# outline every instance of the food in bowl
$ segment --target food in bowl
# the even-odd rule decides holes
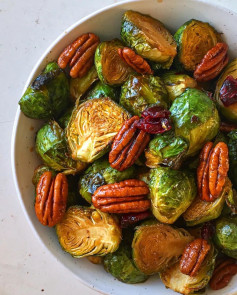
[[[86,32],[66,47],[56,61],[51,61],[29,87],[19,102],[23,113],[30,118],[46,120],[45,125],[38,130],[36,138],[36,151],[44,163],[34,171],[33,182],[36,188],[35,209],[37,218],[45,226],[55,227],[60,245],[67,252],[76,258],[87,257],[94,263],[102,263],[107,271],[124,283],[142,283],[152,275],[159,274],[165,286],[183,294],[190,294],[206,288],[209,282],[212,289],[222,289],[237,271],[235,252],[236,237],[235,233],[236,195],[236,141],[237,127],[234,120],[236,97],[235,61],[229,61],[227,44],[223,42],[221,35],[211,26],[198,20],[192,20],[184,24],[173,36],[160,21],[139,12],[128,11],[122,16],[121,40],[101,41],[97,35]],[[231,113],[231,117],[223,109],[222,103]],[[231,236],[225,231],[227,227],[231,229]],[[215,98],[211,95],[216,87]]]

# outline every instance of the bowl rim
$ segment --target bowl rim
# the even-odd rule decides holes
[[[36,229],[31,221],[29,216],[25,205],[23,201],[21,192],[16,171],[16,148],[17,150],[16,141],[16,136],[18,128],[18,124],[21,116],[25,116],[20,112],[20,107],[18,104],[15,115],[11,138],[11,167],[14,184],[17,193],[17,197],[19,201],[25,217],[32,230],[39,241],[46,251],[58,262],[66,269],[77,279],[85,286],[102,294],[109,294],[105,293],[92,284],[84,280],[79,276],[72,271],[60,260],[58,260],[56,255],[51,251],[48,248],[41,238]],[[28,86],[32,81],[38,71],[40,66],[50,52],[57,44],[61,40],[73,30],[84,22],[90,19],[99,14],[111,9],[111,8],[118,7],[125,4],[130,3],[136,2],[155,1],[153,0],[122,0],[116,3],[108,5],[89,14],[80,19],[65,29],[44,51],[34,66],[29,75],[21,93],[22,96],[26,90]],[[231,11],[235,15],[237,12],[227,7],[228,3],[219,3],[209,2],[209,0],[184,0],[191,2],[198,2],[202,3],[225,10]]]

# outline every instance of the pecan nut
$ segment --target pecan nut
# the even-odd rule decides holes
[[[228,133],[234,130],[237,130],[237,125],[233,124],[230,124],[225,122],[221,122],[220,129],[220,131],[227,133]]]
[[[63,50],[58,59],[58,64],[60,68],[64,69],[69,63],[70,69],[70,76],[73,78],[81,77],[85,75],[93,65],[94,61],[94,57],[95,51],[99,43],[99,37],[92,33],[88,33],[80,36],[74,42],[70,44]]]
[[[180,271],[184,274],[188,275],[192,277],[196,275],[200,269],[202,265],[202,264],[206,257],[210,249],[210,246],[206,240],[202,239],[195,239],[195,240],[188,244],[184,250],[182,257],[180,261]]]
[[[134,52],[131,48],[125,47],[123,48],[119,48],[118,51],[119,56],[131,67],[137,72],[143,74],[153,74],[153,72],[150,66],[146,61],[145,59],[144,59],[139,55]]]
[[[150,207],[150,200],[146,199],[146,195],[149,193],[149,189],[145,182],[138,180],[134,179],[130,179],[121,182],[112,184],[104,185],[98,188],[95,192],[92,197],[92,202],[95,208],[97,208],[103,212],[114,213],[121,213],[142,212],[148,210]]]
[[[62,173],[58,173],[56,177],[52,179],[52,172],[48,171],[43,173],[37,185],[36,192],[35,209],[36,215],[39,221],[44,225],[51,227],[58,223],[62,218],[66,210],[66,206],[68,193],[68,184],[66,176]]]
[[[229,60],[228,54],[227,53],[228,49],[228,45],[225,43],[217,43],[213,48],[208,51],[204,57],[201,62],[196,68],[194,72],[194,77],[197,81],[202,82],[211,80],[218,76],[223,69],[227,64]]]
[[[109,162],[111,167],[119,171],[122,171],[133,165],[138,158],[144,150],[150,139],[149,134],[142,130],[139,130],[136,125],[139,121],[139,116],[135,116],[127,120],[126,120],[114,139],[111,150],[109,154]]]
[[[200,155],[200,162],[199,166],[197,170],[197,174],[198,190],[200,198],[205,201],[213,201],[219,197],[221,193],[226,182],[228,170],[229,170],[228,146],[223,142],[219,142],[213,149],[213,143],[208,141],[205,145]]]
[[[213,273],[213,275],[210,281],[210,285],[211,289],[216,290],[222,289],[223,288],[227,286],[231,279],[236,273],[237,275],[237,265],[233,259],[228,259],[221,263],[215,269]]]

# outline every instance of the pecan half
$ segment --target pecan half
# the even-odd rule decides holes
[[[102,212],[115,213],[121,213],[142,212],[148,210],[150,207],[150,201],[145,197],[149,193],[149,189],[145,182],[138,180],[134,179],[130,179],[118,183],[110,184],[101,186],[97,189],[92,197],[92,202],[95,208],[99,208]]]
[[[215,269],[212,277],[210,281],[210,285],[211,289],[216,290],[222,289],[223,288],[227,286],[231,279],[236,273],[237,275],[237,265],[233,259],[228,259],[219,264]]]
[[[210,246],[206,240],[202,239],[196,239],[189,244],[188,244],[184,250],[182,257],[180,261],[180,271],[184,274],[191,276],[195,276],[198,272],[210,249]]]
[[[213,143],[211,142],[206,143],[201,152],[199,166],[197,170],[197,174],[198,190],[200,198],[205,201],[213,201],[219,197],[222,191],[226,181],[229,168],[228,147],[224,142],[219,142],[213,149]]]
[[[52,172],[48,171],[43,173],[37,185],[36,192],[35,209],[36,215],[39,221],[43,224],[51,227],[58,223],[62,218],[66,210],[66,206],[68,193],[68,184],[66,176],[62,173],[58,173],[56,177],[52,179]]]
[[[230,124],[225,122],[221,122],[220,129],[220,131],[227,133],[228,133],[234,130],[237,130],[237,125],[233,124]]]
[[[145,59],[144,59],[139,55],[134,52],[131,48],[125,47],[124,48],[120,48],[118,49],[118,53],[123,60],[137,72],[143,74],[153,74],[153,72],[150,66],[146,61]]]
[[[72,43],[67,46],[60,55],[58,59],[58,64],[60,68],[64,69],[69,64],[70,68],[71,68],[70,72],[70,76],[73,78],[81,77],[85,75],[93,65],[94,61],[94,57],[95,51],[99,43],[99,37],[92,33],[88,33],[80,36]]]
[[[217,43],[213,48],[208,51],[204,57],[201,62],[196,68],[194,72],[194,77],[197,81],[202,82],[211,80],[218,76],[223,69],[227,64],[229,60],[229,58],[227,54],[228,49],[228,45],[225,43]]]
[[[142,130],[137,129],[137,124],[139,121],[139,116],[135,116],[127,120],[126,120],[120,130],[115,137],[112,146],[111,150],[109,154],[109,162],[111,167],[119,171],[122,171],[133,165],[138,158],[144,150],[150,139],[149,134]]]

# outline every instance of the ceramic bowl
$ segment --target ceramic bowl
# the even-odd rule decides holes
[[[34,232],[52,255],[65,266],[65,271],[69,271],[85,284],[105,294],[110,294],[119,295],[124,294],[137,295],[160,294],[164,295],[173,294],[177,294],[170,290],[166,289],[158,277],[158,275],[152,277],[144,283],[133,285],[124,284],[115,279],[109,274],[105,272],[101,266],[91,264],[87,259],[77,259],[73,258],[62,250],[58,242],[54,229],[42,226],[38,221],[35,215],[33,198],[34,192],[34,188],[31,182],[33,170],[41,162],[34,151],[35,134],[42,122],[25,117],[18,107],[12,138],[12,166],[15,183],[21,205]],[[34,67],[25,86],[24,92],[29,84],[40,72],[48,62],[56,59],[64,47],[72,41],[78,36],[86,32],[93,32],[99,35],[102,40],[109,40],[115,37],[119,37],[120,32],[121,18],[124,11],[131,9],[150,15],[162,21],[170,31],[174,33],[178,27],[191,18],[197,19],[208,22],[215,27],[218,31],[223,33],[230,48],[230,53],[234,56],[237,41],[236,26],[232,25],[237,23],[237,14],[222,6],[209,4],[203,1],[183,0],[145,0],[141,1],[132,1],[119,3],[103,9],[88,16],[80,20],[59,36],[46,51]],[[208,291],[208,294],[216,294],[229,295],[237,292],[237,276],[226,289],[216,292]]]

